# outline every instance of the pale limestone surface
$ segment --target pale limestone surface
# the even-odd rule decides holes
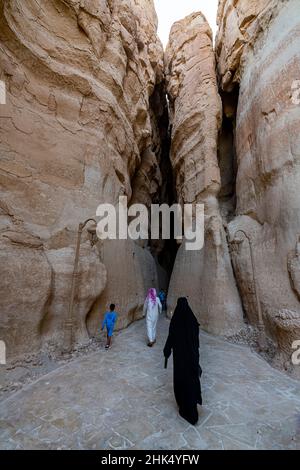
[[[203,203],[205,211],[205,244],[202,251],[186,251],[184,244],[179,248],[171,279],[168,298],[169,311],[174,310],[178,296],[189,296],[189,301],[203,328],[215,334],[233,334],[243,327],[243,316],[241,303],[233,275],[226,239],[217,198],[220,188],[220,171],[217,158],[217,144],[218,132],[221,126],[221,101],[217,87],[211,29],[202,13],[194,13],[173,25],[165,56],[167,89],[170,101],[172,134],[171,157],[178,199],[180,203]]]
[[[266,334],[272,337],[278,350],[274,362],[289,368],[289,358],[292,352],[292,342],[300,338],[299,277],[299,249],[298,245],[300,229],[299,198],[300,173],[299,169],[300,153],[299,129],[300,123],[300,107],[293,97],[293,83],[300,74],[300,13],[298,1],[254,1],[240,0],[236,2],[228,0],[220,2],[219,16],[220,30],[218,35],[216,51],[219,77],[224,91],[230,91],[235,84],[240,84],[235,133],[237,166],[236,187],[237,204],[235,217],[228,226],[231,240],[238,229],[243,229],[252,240],[259,295],[261,300]],[[236,277],[246,314],[251,324],[257,324],[258,319],[248,241],[233,247],[232,258]]]
[[[269,29],[270,24],[283,6],[288,4],[291,0],[219,0],[217,19],[218,29],[216,41],[217,67],[221,88],[227,91],[231,91],[234,85],[240,82],[241,77],[245,62],[247,61],[252,49],[257,47],[256,43],[258,39],[263,33]],[[271,48],[273,44],[268,44]],[[296,14],[294,19],[298,17]]]
[[[69,298],[76,231],[79,222],[94,215],[99,202],[115,203],[119,195],[128,195],[129,203],[142,202],[148,206],[158,199],[164,183],[160,168],[162,153],[158,121],[165,111],[163,50],[156,34],[157,20],[152,0],[54,0],[50,2],[14,0],[0,1],[0,80],[6,81],[7,105],[0,107],[0,300],[1,304],[0,339],[6,341],[9,361],[43,350],[62,349]],[[206,212],[205,248],[200,254],[179,249],[171,280],[168,302],[171,314],[178,296],[186,294],[204,330],[221,335],[231,335],[243,329],[243,310],[252,327],[258,324],[257,309],[248,242],[235,246],[226,239],[220,195],[236,186],[236,207],[228,222],[228,239],[241,227],[251,236],[266,334],[272,338],[278,351],[273,363],[299,375],[299,370],[290,367],[291,343],[300,337],[299,165],[300,147],[299,136],[300,106],[293,101],[292,83],[300,77],[299,0],[220,0],[218,15],[220,29],[216,43],[216,64],[212,44],[211,31],[202,14],[196,13],[174,24],[165,58],[165,72],[170,105],[172,132],[171,157],[178,201],[183,202],[204,202]],[[74,313],[74,336],[77,347],[98,333],[101,317],[111,301],[116,302],[119,315],[118,329],[139,318],[147,288],[158,285],[157,267],[146,243],[108,242],[91,248],[86,232],[83,239]],[[217,151],[222,112],[217,79],[220,83],[224,104],[224,115],[233,120],[237,173],[236,184],[232,181],[233,161],[218,162]],[[240,87],[236,120],[230,93],[238,83]],[[232,149],[229,135],[219,146]],[[153,252],[162,250],[158,240]]]
[[[158,341],[153,349],[147,348],[145,322],[140,321],[117,334],[111,350],[105,351],[103,347],[97,352],[74,361],[47,375],[2,402],[0,406],[0,449],[183,449],[300,449],[300,384],[271,367],[248,348],[231,344],[206,333],[200,335],[200,354],[202,369],[203,406],[197,426],[193,427],[178,415],[172,387],[172,359],[165,371],[162,350],[168,333],[169,321],[161,316],[158,326]]]
[[[156,34],[157,19],[152,0],[64,0],[42,1],[0,0],[0,79],[6,82],[7,104],[0,107],[0,239],[1,272],[0,287],[1,311],[0,338],[6,341],[9,360],[51,345],[60,350],[63,324],[66,319],[77,230],[80,222],[96,215],[96,209],[101,202],[116,204],[119,195],[128,195],[129,202],[134,192],[135,201],[143,201],[144,192],[133,186],[134,178],[151,154],[153,171],[159,176],[160,143],[154,113],[150,108],[150,98],[163,78],[163,50]],[[132,302],[124,302],[117,307],[124,317],[121,323],[125,327],[131,320],[131,310],[141,310],[146,290],[152,285],[155,262],[146,250],[137,250],[135,260],[131,255],[134,250],[131,243],[119,245],[108,268],[101,262],[98,252],[88,247],[86,231],[83,235],[82,261],[79,267],[79,287],[74,312],[74,335],[77,345],[84,344],[87,338],[87,314],[90,332],[94,335],[108,303],[114,300],[117,289],[126,290]],[[107,284],[113,292],[114,297],[100,296]],[[152,195],[158,191],[158,184],[152,183]],[[119,273],[118,283],[114,284],[114,271]],[[151,184],[144,175],[144,187]]]

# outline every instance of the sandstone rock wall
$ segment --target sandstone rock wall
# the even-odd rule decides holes
[[[48,344],[61,349],[65,316],[67,312],[77,227],[79,223],[95,215],[97,206],[102,202],[115,204],[120,194],[138,200],[142,193],[132,182],[138,179],[146,158],[151,155],[154,171],[159,174],[160,145],[149,105],[150,98],[163,77],[163,51],[156,34],[157,20],[152,0],[60,0],[42,1],[0,0],[0,79],[6,82],[8,104],[0,106],[0,159],[1,315],[0,338],[7,342],[8,359],[26,352],[34,352]],[[101,261],[98,248],[91,248],[88,235],[84,232],[76,302],[74,312],[74,334],[77,344],[87,341],[86,321],[88,316],[90,334],[97,334],[100,316],[111,300],[115,301],[122,316],[121,325],[126,326],[131,319],[131,311],[140,311],[146,289],[152,284],[155,264],[147,249],[139,249],[134,259],[132,242],[124,243],[113,256],[104,253]],[[124,295],[119,293],[119,278],[126,278]],[[110,266],[104,266],[107,258]],[[125,291],[130,300],[127,304]]]
[[[251,52],[252,48],[259,48],[257,41],[269,28],[271,22],[275,18],[282,7],[291,1],[289,0],[219,0],[218,12],[217,16],[218,30],[216,42],[217,66],[221,89],[227,91],[231,91],[235,84],[239,84],[244,63]]]
[[[258,316],[249,243],[235,233],[241,229],[251,237],[265,332],[278,346],[275,363],[290,368],[291,342],[300,337],[300,295],[299,136],[300,106],[295,87],[300,79],[300,28],[298,0],[220,0],[218,15],[219,28],[214,55],[211,30],[202,14],[194,13],[173,26],[163,64],[163,50],[156,33],[157,21],[152,0],[52,0],[45,2],[33,0],[0,0],[0,78],[7,87],[7,105],[0,105],[0,338],[6,341],[9,359],[47,347],[60,351],[63,347],[78,223],[94,215],[100,202],[116,204],[120,195],[127,195],[130,203],[173,202],[169,173],[165,77],[169,102],[171,138],[170,155],[177,200],[181,203],[203,203],[205,207],[205,246],[201,252],[186,251],[183,243],[179,248],[170,283],[168,301],[170,314],[179,296],[187,296],[204,329],[215,334],[232,335],[244,328],[243,314],[251,325],[258,326]],[[148,287],[168,282],[165,269],[170,269],[172,256],[160,240],[151,242],[111,241],[93,245],[86,230],[83,235],[74,311],[74,344],[84,344],[98,332],[101,317],[110,302],[115,302],[120,315],[118,329],[141,317],[144,296]],[[159,259],[165,261],[163,270],[158,264]]]
[[[244,229],[252,241],[266,334],[273,338],[280,351],[274,360],[291,368],[292,341],[300,338],[299,275],[299,249],[298,244],[300,229],[299,197],[300,173],[300,142],[299,138],[300,120],[300,104],[294,97],[293,82],[300,77],[300,13],[298,1],[254,1],[240,0],[236,2],[226,0],[220,2],[219,13],[220,30],[217,39],[217,56],[220,84],[223,90],[229,92],[238,84],[239,94],[235,134],[237,162],[236,193],[237,201],[236,216],[228,228],[232,240],[237,229]],[[232,245],[232,257],[238,284],[247,316],[252,324],[257,324],[257,310],[253,286],[253,274],[250,258],[249,246],[245,240],[242,244]]]
[[[202,251],[186,251],[184,244],[179,248],[170,284],[168,302],[171,313],[179,296],[188,296],[192,307],[199,319],[201,326],[208,331],[217,334],[233,334],[243,327],[243,311],[233,275],[225,234],[217,198],[221,185],[220,172],[217,156],[217,143],[221,122],[222,111],[221,100],[218,93],[215,69],[215,62],[212,44],[212,33],[206,20],[201,13],[194,13],[173,26],[166,52],[166,77],[169,100],[172,131],[171,157],[176,185],[177,195],[179,203],[203,203],[205,207],[205,245]]]

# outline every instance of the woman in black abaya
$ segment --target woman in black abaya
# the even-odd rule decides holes
[[[202,372],[199,363],[199,324],[190,307],[186,298],[179,298],[177,304],[175,311],[170,324],[169,335],[164,350],[164,355],[167,360],[173,350],[174,374],[174,393],[179,409],[179,414],[194,426],[198,420],[198,415],[197,404],[202,405],[200,378]]]

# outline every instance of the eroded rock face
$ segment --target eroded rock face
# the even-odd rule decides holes
[[[5,81],[7,89],[7,105],[0,107],[1,118],[0,141],[0,197],[2,210],[0,218],[2,268],[1,317],[1,339],[5,340],[11,357],[30,349],[32,353],[47,343],[60,343],[61,330],[67,307],[71,284],[72,260],[78,223],[95,216],[97,206],[103,202],[116,204],[119,195],[127,194],[129,202],[134,191],[135,200],[139,200],[139,191],[131,185],[145,161],[145,155],[152,155],[152,164],[159,180],[159,141],[154,141],[158,133],[154,130],[149,101],[155,87],[163,79],[163,51],[156,34],[157,20],[152,1],[138,0],[54,0],[47,2],[9,0],[0,2],[0,79]],[[142,272],[154,261],[146,249],[139,250],[133,263],[127,252],[132,253],[131,241],[124,245],[116,257],[109,257],[109,268],[100,260],[99,255],[89,247],[88,237],[85,231],[79,275],[80,281],[74,312],[74,335],[77,343],[86,342],[87,334],[85,323],[88,314],[92,334],[96,334],[102,315],[107,307],[107,302],[115,301],[124,318],[120,321],[124,327],[131,319],[130,311],[141,308],[149,281],[146,274],[136,290],[136,276],[137,264]],[[114,285],[115,271],[128,280],[129,297],[133,291],[134,299],[127,305],[124,296],[121,305],[118,300],[118,285]],[[100,295],[107,285],[115,296]],[[28,238],[38,240],[38,246],[25,242]],[[97,299],[97,310],[91,309]]]
[[[74,265],[74,250],[71,246],[66,248],[45,250],[45,254],[52,269],[52,277],[51,292],[46,311],[46,314],[42,320],[40,328],[42,336],[54,347],[59,344],[62,350],[66,345],[67,340],[64,322],[69,308],[70,294],[70,288]],[[75,286],[75,310],[74,327],[72,333],[74,343],[84,345],[88,343],[89,338],[86,323],[86,318],[92,307],[96,298],[100,297],[106,285],[107,277],[107,273],[105,265],[100,262],[99,256],[96,247],[91,247],[89,241],[81,245],[79,265],[80,278],[77,275]]]
[[[52,271],[44,252],[41,240],[23,232],[16,232],[12,230],[1,234],[0,248],[1,268],[0,296],[1,300],[1,339],[5,340],[8,358],[41,349],[42,344],[42,337],[40,333],[40,325],[43,319],[51,288]]]
[[[117,302],[118,321],[115,328],[120,329],[127,327],[132,322],[142,318],[143,314],[143,306],[147,287],[151,285],[158,286],[157,270],[152,256],[147,248],[143,248],[133,241],[113,240],[108,240],[103,243],[101,258],[106,267],[108,281],[104,291],[88,317],[87,324],[90,335],[95,335],[99,329],[99,311],[112,302]]]
[[[271,21],[278,13],[287,0],[219,0],[219,4],[217,17],[218,29],[216,40],[217,66],[220,82],[222,90],[229,91],[233,89],[234,85],[239,83],[241,78],[244,61],[246,61],[248,54],[251,54],[251,49],[258,46],[256,42],[263,32],[267,30]]]
[[[242,328],[242,307],[234,279],[224,230],[217,197],[220,190],[220,173],[217,156],[217,138],[221,123],[221,101],[218,93],[215,70],[215,62],[212,44],[212,35],[209,25],[201,13],[196,13],[173,25],[166,53],[166,72],[167,86],[170,103],[172,132],[171,158],[175,179],[178,199],[180,203],[203,203],[205,207],[205,245],[202,251],[186,251],[184,243],[178,252],[170,284],[168,302],[171,312],[179,296],[188,296],[192,307],[199,319],[202,327],[210,332],[218,334],[231,334]]]
[[[266,334],[271,335],[279,347],[280,353],[276,359],[287,367],[291,365],[292,341],[300,338],[299,277],[299,255],[298,242],[300,230],[299,196],[300,174],[299,168],[300,154],[300,108],[292,83],[300,77],[300,33],[299,2],[295,0],[270,2],[262,0],[254,2],[243,0],[237,2],[221,1],[219,12],[220,31],[217,40],[217,55],[219,76],[223,90],[230,91],[237,82],[240,88],[236,121],[235,135],[237,162],[236,192],[237,200],[236,217],[229,225],[230,238],[234,238],[235,231],[242,228],[252,240],[258,283]],[[248,243],[245,241],[233,249],[232,257],[239,286],[247,316],[253,324],[257,323],[257,311],[253,287],[253,276]]]
[[[300,107],[294,84],[300,77],[299,0],[219,0],[219,31],[216,42],[216,64],[211,31],[202,13],[194,13],[173,26],[163,65],[163,50],[156,34],[157,20],[152,0],[53,0],[48,2],[0,0],[0,79],[6,82],[8,104],[0,106],[0,190],[1,324],[0,339],[7,341],[8,359],[49,346],[59,350],[63,348],[78,223],[94,215],[100,203],[117,203],[119,195],[127,195],[129,203],[169,202],[165,177],[168,163],[162,156],[161,142],[167,122],[164,80],[164,66],[170,105],[171,133],[171,161],[178,202],[183,203],[203,203],[205,207],[205,246],[201,252],[187,251],[183,245],[179,248],[170,284],[168,300],[170,314],[179,296],[187,295],[203,329],[216,334],[231,335],[243,328],[243,311],[252,326],[259,322],[249,244],[240,233],[237,244],[233,242],[239,229],[251,237],[266,336],[271,336],[278,345],[277,364],[290,368],[291,342],[300,338],[299,171],[300,144],[299,137]],[[101,317],[110,302],[115,302],[120,315],[118,329],[139,318],[147,288],[159,285],[158,276],[167,284],[166,272],[156,265],[164,247],[160,240],[152,242],[110,241],[92,247],[86,230],[83,234],[74,312],[73,344],[85,344],[89,337],[98,334]],[[218,92],[216,68],[223,102],[223,125],[221,99]]]

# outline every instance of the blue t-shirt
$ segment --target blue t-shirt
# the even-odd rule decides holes
[[[103,329],[105,325],[108,328],[113,328],[117,319],[117,314],[118,313],[109,311],[110,312],[106,312],[105,315],[102,326]]]
[[[162,291],[160,291],[158,296],[159,296],[160,301],[163,302],[164,302],[166,298],[166,294]]]

